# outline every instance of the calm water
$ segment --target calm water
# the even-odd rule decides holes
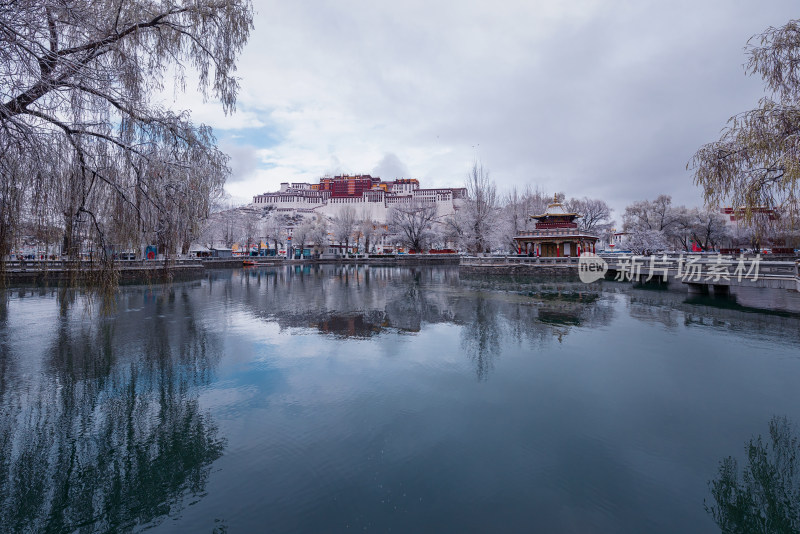
[[[627,285],[493,280],[463,277],[455,269],[324,268],[215,271],[204,280],[163,287],[125,287],[114,302],[51,289],[11,289],[0,300],[0,530],[15,532],[100,532],[150,529],[154,532],[649,532],[718,532],[703,506],[721,458],[742,455],[746,440],[764,432],[772,415],[785,415],[800,424],[800,314],[759,312],[763,294],[740,295],[737,301],[691,300],[683,292],[634,289]],[[782,304],[797,305],[797,294],[784,294]]]

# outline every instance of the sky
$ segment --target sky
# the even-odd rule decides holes
[[[212,125],[221,148],[231,156],[232,174],[225,187],[235,201],[249,202],[255,194],[277,190],[281,182],[315,181],[324,174],[367,173],[386,179],[417,177],[423,187],[461,187],[475,160],[488,169],[500,192],[529,186],[574,197],[600,198],[611,204],[617,221],[629,203],[669,193],[677,205],[700,206],[704,200],[686,165],[699,146],[717,139],[731,115],[753,108],[765,94],[762,79],[745,75],[745,46],[751,36],[800,16],[797,2],[772,0],[569,1],[545,0],[477,2],[463,1],[255,1],[254,30],[237,66],[241,86],[236,113],[226,116],[218,102],[204,101],[191,90],[178,96],[173,105],[190,110],[195,121]]]

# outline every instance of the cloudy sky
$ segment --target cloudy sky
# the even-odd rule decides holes
[[[314,181],[326,173],[370,173],[384,178],[415,177],[425,186],[461,186],[473,160],[483,162],[502,191],[531,184],[546,191],[601,198],[613,205],[616,219],[629,202],[668,193],[678,204],[699,205],[703,201],[685,164],[700,145],[716,139],[730,115],[753,107],[763,94],[762,80],[744,75],[744,45],[752,35],[800,16],[798,2],[775,0],[568,1],[545,0],[477,2],[461,1],[255,1],[255,29],[238,65],[241,87],[237,114],[225,117],[216,102],[201,102],[194,94],[181,95],[176,105],[193,110],[194,120],[212,125],[223,149],[232,156],[233,175],[225,188],[235,199],[246,200],[259,193],[276,190],[282,181]]]

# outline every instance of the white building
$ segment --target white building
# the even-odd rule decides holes
[[[318,184],[302,183],[282,183],[279,191],[254,196],[252,205],[258,207],[272,206],[280,212],[320,214],[333,218],[337,216],[341,210],[348,206],[356,209],[357,213],[362,216],[368,215],[378,222],[384,223],[388,221],[389,210],[398,203],[406,203],[415,200],[436,204],[438,217],[443,217],[453,213],[458,207],[460,201],[466,197],[466,188],[444,188],[426,189],[420,188],[417,179],[402,179],[384,182],[379,178],[366,175],[343,175],[331,177],[323,177]]]

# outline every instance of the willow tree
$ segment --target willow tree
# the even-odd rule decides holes
[[[758,75],[763,78],[768,95],[760,100],[757,108],[731,117],[719,140],[700,147],[688,165],[694,172],[695,182],[703,188],[706,202],[712,205],[727,203],[745,208],[748,223],[758,207],[771,207],[795,220],[798,214],[798,181],[800,174],[800,21],[794,20],[779,28],[770,28],[749,40],[746,50],[748,61],[745,68],[748,75]]]
[[[226,114],[234,111],[238,88],[234,64],[252,29],[252,6],[248,0],[19,0],[0,3],[0,202],[0,263],[28,221],[46,220],[63,230],[63,252],[76,257],[81,243],[91,243],[103,267],[110,268],[109,246],[138,248],[143,243],[157,243],[169,250],[186,247],[208,210],[210,199],[220,192],[229,172],[227,156],[218,150],[210,127],[193,124],[187,112],[177,112],[156,103],[154,96],[170,89],[183,89],[188,71],[195,72],[202,97],[219,99]]]

